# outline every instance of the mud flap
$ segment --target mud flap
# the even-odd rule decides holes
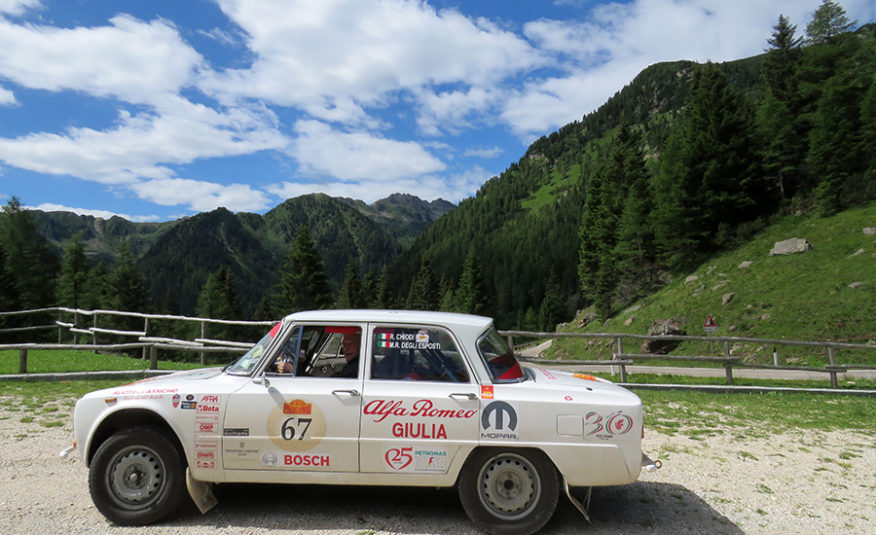
[[[588,487],[586,499],[586,504],[584,504],[572,495],[570,488],[564,477],[563,479],[564,487],[566,494],[570,501],[583,516],[587,522],[592,524],[592,522],[587,511],[589,509],[592,487]]]
[[[204,514],[214,507],[218,502],[212,491],[212,483],[196,480],[192,477],[190,469],[186,468],[186,485],[190,496],[202,514]]]

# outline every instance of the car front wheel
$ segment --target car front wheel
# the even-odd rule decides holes
[[[552,463],[542,452],[534,450],[498,449],[486,449],[475,452],[465,465],[459,481],[459,496],[464,509],[473,522],[482,529],[495,535],[528,535],[542,528],[552,516],[557,504],[559,492],[559,477]]]
[[[143,525],[153,523],[169,515],[182,500],[185,485],[182,459],[178,450],[164,435],[151,428],[136,428],[117,432],[100,445],[95,454],[90,467],[89,478],[89,487],[92,499],[99,511],[109,520],[120,525]]]

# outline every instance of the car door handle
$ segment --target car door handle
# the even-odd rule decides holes
[[[452,398],[462,397],[471,400],[476,400],[477,398],[476,394],[470,393],[452,393],[448,396]]]
[[[351,396],[352,397],[356,397],[360,395],[359,391],[355,389],[341,389],[339,390],[334,390],[333,389],[332,394],[336,395],[341,394],[346,394]]]

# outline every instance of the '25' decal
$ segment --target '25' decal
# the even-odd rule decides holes
[[[412,447],[404,447],[402,448],[393,448],[386,451],[385,456],[386,463],[394,470],[399,471],[405,468],[411,464],[413,460],[411,453],[412,451]]]

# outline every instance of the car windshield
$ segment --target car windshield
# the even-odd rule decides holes
[[[233,374],[246,374],[250,372],[253,367],[257,364],[280,329],[282,323],[277,323],[262,339],[251,348],[241,357],[227,368],[227,372]]]
[[[513,352],[504,339],[494,328],[490,328],[478,341],[478,349],[488,368],[494,382],[518,382],[524,380],[525,376]]]

